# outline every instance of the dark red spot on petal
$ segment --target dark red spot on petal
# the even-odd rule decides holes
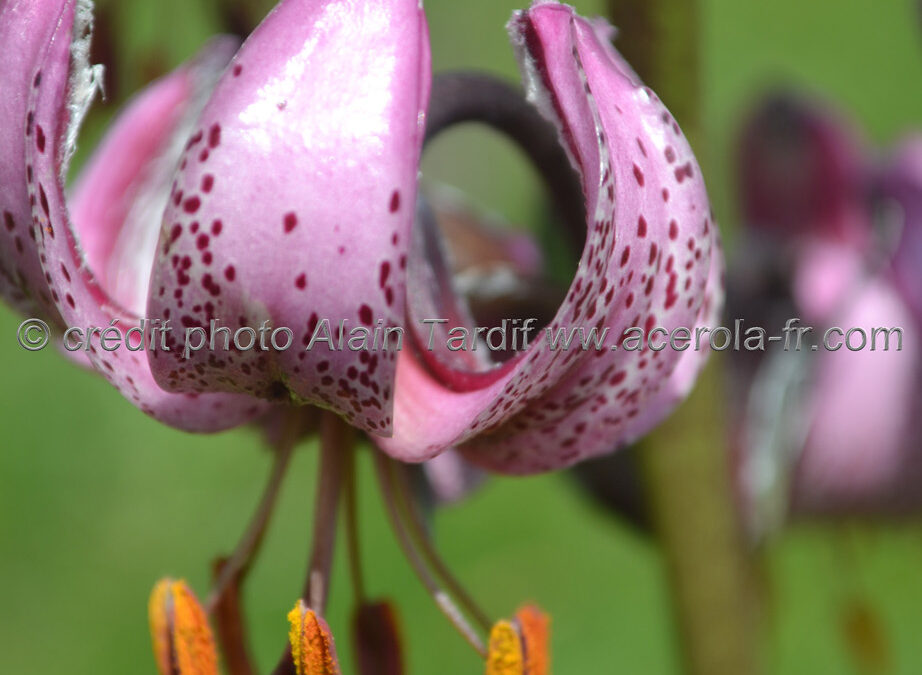
[[[642,214],[638,220],[638,227],[637,232],[638,236],[642,238],[646,236],[647,232],[647,222]]]
[[[283,219],[285,233],[289,233],[298,225],[298,220],[296,214],[291,212],[284,216],[284,221]]]
[[[210,128],[208,141],[210,148],[216,148],[220,144],[221,138],[221,128],[219,124],[216,123]]]
[[[645,182],[644,175],[640,168],[637,164],[633,164],[633,172],[636,180],[639,186],[643,187]]]
[[[186,200],[183,205],[184,211],[191,214],[197,212],[201,205],[201,201],[199,197],[194,196],[187,199]]]

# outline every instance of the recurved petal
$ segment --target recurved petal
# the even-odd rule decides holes
[[[741,134],[737,157],[742,211],[748,225],[771,231],[778,235],[803,238],[808,235],[863,240],[868,225],[863,216],[866,173],[863,144],[857,132],[838,113],[822,103],[788,92],[780,92],[762,101],[747,120]]]
[[[922,380],[922,346],[909,308],[885,274],[867,280],[854,295],[851,304],[834,318],[834,326],[864,330],[868,343],[862,351],[854,352],[843,346],[836,351],[819,352],[809,398],[810,424],[808,436],[792,479],[792,509],[797,516],[876,515],[916,511],[922,506],[922,455],[919,451],[920,415],[919,387]],[[871,351],[872,327],[899,327],[899,334],[879,331],[873,336],[876,348]],[[830,334],[829,339],[833,345],[846,338],[842,335]],[[851,337],[851,345],[858,346],[862,336],[856,332]]]
[[[28,71],[26,91],[18,92],[26,104],[26,142],[23,155],[26,178],[26,199],[36,252],[49,295],[65,326],[80,327],[86,335],[90,327],[105,328],[116,318],[122,331],[137,325],[139,317],[120,302],[119,294],[102,285],[81,249],[82,237],[90,241],[94,263],[105,267],[112,253],[100,245],[118,236],[118,216],[129,208],[116,200],[110,204],[114,211],[99,210],[99,219],[81,219],[78,229],[69,216],[62,183],[78,126],[94,87],[87,62],[90,16],[90,4],[79,0],[43,1],[36,4],[48,10],[36,15],[28,30],[47,37],[32,63],[19,62],[16,66]],[[140,409],[167,424],[192,431],[215,430],[241,424],[258,415],[262,404],[246,397],[177,395],[165,392],[153,381],[145,354],[119,346],[112,352],[99,348],[98,335],[87,354],[94,367]],[[132,188],[141,185],[151,164],[162,157],[154,150],[167,144],[174,127],[168,124],[157,127],[152,139],[146,112],[136,102],[116,128],[116,136],[123,141],[123,152],[134,153],[148,152],[152,155],[121,159],[122,165],[133,171]],[[142,102],[164,104],[171,99],[175,105],[189,104],[182,96],[175,96],[178,80],[171,78],[157,86]],[[82,216],[92,213],[93,198],[77,198]],[[111,180],[99,180],[100,190],[114,197],[118,191]],[[111,158],[119,147],[104,142],[102,152]],[[192,79],[200,75],[191,68],[174,77]],[[84,192],[93,188],[87,183]]]
[[[415,207],[418,164],[429,85],[428,33],[418,0],[351,2],[343,0],[281,1],[245,44],[218,85],[189,142],[166,215],[149,307],[152,316],[171,316],[179,328],[216,325],[259,328],[264,321],[293,332],[292,346],[284,350],[204,350],[185,361],[180,354],[156,354],[151,363],[159,383],[173,391],[238,391],[330,407],[364,430],[387,434],[391,424],[395,355],[391,352],[360,353],[349,349],[330,351],[322,341],[305,351],[316,328],[327,320],[334,339],[343,320],[346,329],[403,324],[406,252]],[[277,344],[288,342],[280,332]]]
[[[558,468],[607,451],[643,433],[662,418],[689,389],[705,356],[704,351],[634,351],[613,349],[626,329],[693,327],[718,315],[722,303],[721,258],[700,169],[679,127],[652,91],[644,87],[607,41],[605,26],[579,18],[570,7],[554,3],[540,3],[514,16],[509,28],[522,64],[530,97],[555,123],[581,177],[587,204],[587,239],[575,279],[549,328],[553,336],[561,329],[608,330],[605,349],[548,349],[543,336],[536,337],[526,352],[474,382],[434,376],[405,350],[399,359],[394,438],[379,440],[380,446],[400,459],[416,461],[458,444],[469,459],[496,471],[526,473]]]
[[[36,133],[34,119],[29,116],[29,97],[40,63],[57,28],[58,19],[68,3],[63,0],[8,0],[0,4],[0,42],[4,49],[4,64],[0,72],[0,146],[0,277],[0,297],[26,315],[46,318],[60,325],[62,322],[46,283],[35,244],[27,183],[29,167],[25,159],[27,142],[34,143]]]

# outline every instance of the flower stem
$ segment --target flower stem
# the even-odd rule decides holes
[[[396,493],[399,488],[391,461],[379,451],[374,452],[376,468],[383,499],[393,530],[404,553],[422,584],[433,598],[439,609],[460,634],[478,653],[483,658],[487,658],[487,652],[482,640],[474,629],[469,624],[460,610],[454,603],[449,595],[432,576],[413,545],[413,541],[404,524]]]

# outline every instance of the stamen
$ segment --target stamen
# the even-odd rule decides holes
[[[350,448],[344,460],[345,468],[344,500],[345,504],[346,535],[351,581],[357,604],[362,605],[365,601],[364,583],[361,566],[360,543],[358,525],[357,476],[357,466],[354,448]]]
[[[490,633],[489,652],[486,661],[485,675],[548,675],[550,662],[549,653],[549,617],[534,606],[525,606],[518,611],[514,621],[501,620],[494,625]]]
[[[217,639],[221,649],[227,671],[231,675],[253,675],[257,672],[252,663],[243,614],[241,594],[242,577],[238,574],[227,585],[217,601],[212,614]],[[227,563],[227,559],[218,559],[213,564],[213,576],[219,578]]]
[[[249,569],[259,549],[279,495],[281,485],[295,448],[302,437],[304,421],[300,411],[291,410],[286,417],[284,431],[274,449],[274,460],[268,481],[264,489],[258,506],[247,529],[219,574],[205,605],[207,613],[211,614],[231,582],[236,578],[240,583]]]
[[[417,504],[411,497],[412,492],[405,466],[393,461],[390,461],[398,481],[397,496],[403,511],[408,515],[407,524],[418,548],[428,564],[453,595],[485,632],[490,632],[492,623],[485,613],[477,604],[453,575],[436,550],[430,537]]]
[[[487,658],[487,652],[480,637],[467,621],[460,610],[432,576],[413,545],[413,541],[405,526],[396,494],[399,488],[396,483],[390,460],[382,452],[374,451],[375,464],[385,506],[393,529],[404,553],[422,584],[432,597],[443,614],[461,635],[483,658]]]
[[[356,661],[356,672],[360,675],[401,675],[405,672],[404,661],[398,618],[394,607],[387,600],[364,604],[358,607],[353,619],[354,640]]]
[[[288,615],[291,626],[289,635],[292,660],[295,666],[296,675],[340,675],[332,634],[325,621],[299,599],[294,607]]]
[[[346,458],[353,449],[353,429],[333,413],[325,412],[322,416],[320,426],[320,460],[315,501],[312,548],[300,605],[309,609],[315,620],[319,620],[325,610],[329,588],[329,580],[335,541],[336,524],[340,494],[345,475]],[[289,675],[300,672],[292,645],[287,645],[278,663],[273,671],[273,675]],[[324,674],[328,671],[302,671],[307,675]],[[339,673],[338,669],[330,672]]]
[[[520,633],[524,647],[525,663],[525,675],[547,675],[550,671],[550,617],[533,605],[527,605],[519,610],[516,614],[516,623]]]
[[[329,588],[329,581],[335,538],[340,493],[344,478],[344,459],[352,448],[353,430],[334,413],[324,413],[321,424],[320,464],[315,502],[313,533],[313,544],[307,577],[302,595],[310,608],[322,615],[325,611]]]
[[[485,675],[526,675],[523,644],[518,632],[511,622],[503,620],[496,623],[491,632],[489,644],[489,653],[486,659]]]
[[[194,594],[184,581],[163,579],[155,587],[149,600],[149,616],[153,647],[158,668],[162,675],[217,675],[217,652],[212,634],[204,611]]]

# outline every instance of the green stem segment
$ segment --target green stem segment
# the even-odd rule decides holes
[[[723,414],[723,361],[713,354],[692,395],[668,421],[646,439],[641,454],[652,516],[667,562],[686,671],[691,675],[747,675],[758,672],[757,593],[733,494],[725,435],[727,426]],[[701,159],[704,145],[700,128],[700,29],[698,0],[609,0],[610,17],[619,30],[617,47],[674,114]]]

